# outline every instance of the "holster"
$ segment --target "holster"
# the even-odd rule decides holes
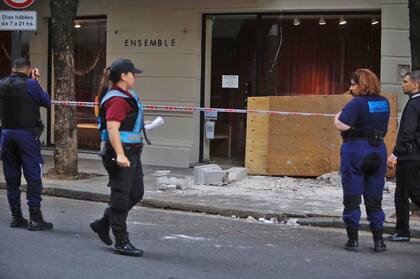
[[[365,175],[370,176],[374,175],[380,167],[382,162],[381,158],[379,154],[375,152],[371,152],[373,153],[370,153],[365,157],[361,167],[361,169]]]
[[[369,138],[369,144],[374,147],[376,147],[380,146],[384,139],[385,135],[385,131],[381,130],[374,129],[372,132],[370,137]]]
[[[44,130],[44,125],[42,121],[41,120],[37,120],[37,126],[33,128],[32,129],[32,130],[35,135],[37,139],[39,139]]]

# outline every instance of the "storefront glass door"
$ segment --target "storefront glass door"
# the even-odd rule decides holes
[[[380,12],[348,12],[344,14],[339,12],[316,13],[312,12],[268,14],[205,15],[205,66],[204,105],[216,108],[229,108],[246,109],[248,96],[280,96],[341,94],[347,91],[350,73],[359,68],[369,68],[380,77],[380,51],[381,41]],[[202,156],[203,161],[240,165],[244,163],[246,139],[246,114],[230,113],[220,113],[217,115],[205,116],[202,128],[205,132]]]

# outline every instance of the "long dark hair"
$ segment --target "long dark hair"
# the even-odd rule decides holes
[[[110,80],[109,77],[110,71],[109,67],[108,67],[104,69],[103,72],[100,82],[97,94],[97,98],[99,103],[100,103],[105,95],[109,89],[109,84]]]

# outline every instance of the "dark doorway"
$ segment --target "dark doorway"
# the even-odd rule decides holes
[[[103,70],[106,64],[106,18],[92,18],[82,19],[84,18],[75,20],[74,30],[75,34],[75,60],[76,76],[75,80],[76,94],[76,100],[84,102],[94,102],[96,97]],[[79,149],[98,150],[100,141],[97,126],[97,117],[95,113],[95,109],[90,107],[77,107],[78,146]]]
[[[246,109],[246,96],[252,96],[255,89],[255,62],[254,58],[255,54],[256,26],[256,16],[242,16],[221,16],[215,17],[213,24],[212,58],[211,87],[211,107],[220,108],[227,108]],[[215,125],[215,135],[210,144],[210,156],[211,160],[219,161],[225,159],[232,161],[242,162],[244,157],[245,151],[246,115],[234,113],[219,113]],[[225,85],[227,79],[232,79],[237,81],[237,85]]]
[[[11,74],[11,32],[7,31],[0,31],[0,78],[3,78]]]
[[[15,55],[18,55],[14,58],[16,58],[20,56],[30,58],[29,48],[30,44],[30,37],[32,32],[26,31],[0,31],[0,78],[2,78],[11,75],[11,67],[13,58],[12,48],[13,40],[13,36],[20,36],[20,44],[18,47],[21,51],[20,53],[16,52]],[[35,67],[37,65],[32,65]]]

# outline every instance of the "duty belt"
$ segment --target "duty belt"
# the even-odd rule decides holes
[[[370,137],[346,137],[348,138],[343,138],[343,141],[344,143],[349,142],[357,141],[362,140],[369,141]]]

